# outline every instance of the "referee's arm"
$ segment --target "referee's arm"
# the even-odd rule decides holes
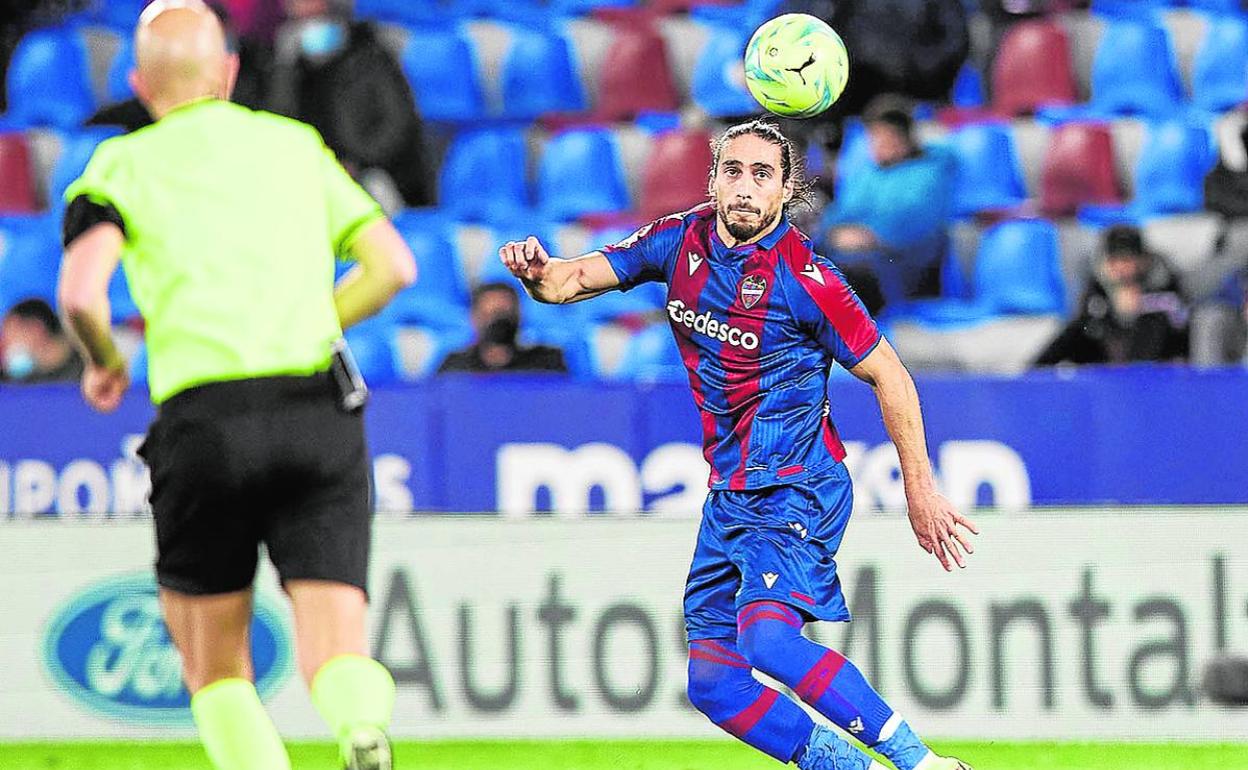
[[[335,287],[334,299],[340,323],[344,330],[377,313],[401,290],[415,282],[417,273],[415,261],[406,243],[387,218],[380,217],[364,226],[353,239],[348,249],[356,264]]]
[[[122,228],[110,221],[102,221],[91,225],[66,244],[57,291],[58,304],[70,337],[85,355],[87,362],[82,384],[84,396],[90,405],[100,411],[108,412],[117,408],[129,383],[127,364],[114,342],[110,326],[111,310],[108,295],[109,281],[119,265],[125,237]]]

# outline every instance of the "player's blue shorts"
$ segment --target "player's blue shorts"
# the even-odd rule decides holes
[[[852,510],[852,488],[847,470],[840,462],[817,476],[794,484],[747,491],[712,490],[708,495],[684,597],[685,624],[689,640],[736,638],[738,609],[757,601],[774,601],[793,607],[808,620],[847,621],[850,617],[837,573],[835,558]]]

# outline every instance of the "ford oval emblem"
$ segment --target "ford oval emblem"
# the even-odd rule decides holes
[[[180,657],[161,618],[156,583],[150,572],[116,577],[95,583],[70,599],[52,616],[43,641],[44,662],[57,688],[104,715],[147,723],[190,722],[189,694],[181,678]],[[291,669],[290,638],[281,614],[272,600],[257,592],[251,631],[251,641],[257,690],[263,699],[274,692],[286,681]]]

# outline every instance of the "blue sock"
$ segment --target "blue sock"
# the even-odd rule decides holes
[[[913,732],[870,685],[857,667],[837,652],[812,642],[801,635],[802,617],[792,608],[776,602],[755,602],[743,607],[738,616],[738,638],[742,653],[751,665],[794,690],[797,696],[850,735],[883,754],[900,770],[912,770],[928,751]]]
[[[830,729],[817,724],[812,733],[806,750],[796,763],[801,770],[869,770],[872,761],[868,755],[859,750]]]
[[[806,751],[808,741],[815,726],[808,714],[795,703],[775,690],[764,686],[753,678],[750,665],[738,651],[733,640],[691,640],[689,647],[688,695],[690,702],[716,725],[744,742],[784,763],[795,761]]]

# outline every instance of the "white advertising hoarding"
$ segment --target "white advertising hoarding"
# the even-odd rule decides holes
[[[903,517],[857,516],[838,560],[855,622],[814,627],[813,636],[846,652],[920,731],[933,737],[1243,739],[1248,712],[1212,705],[1198,692],[1202,664],[1218,651],[1248,652],[1248,509],[1186,512],[1087,512],[986,515],[969,569],[949,574],[917,547]],[[402,737],[496,736],[713,736],[719,733],[683,700],[685,657],[680,605],[697,519],[604,516],[579,520],[470,517],[384,519],[377,522],[371,587],[374,649],[400,682],[393,732]],[[148,523],[47,521],[1,525],[0,738],[190,735],[190,724],[173,652],[158,620],[150,568],[154,540]],[[255,631],[260,689],[287,736],[320,736],[324,731],[291,664],[289,616],[270,572],[264,573]]]

